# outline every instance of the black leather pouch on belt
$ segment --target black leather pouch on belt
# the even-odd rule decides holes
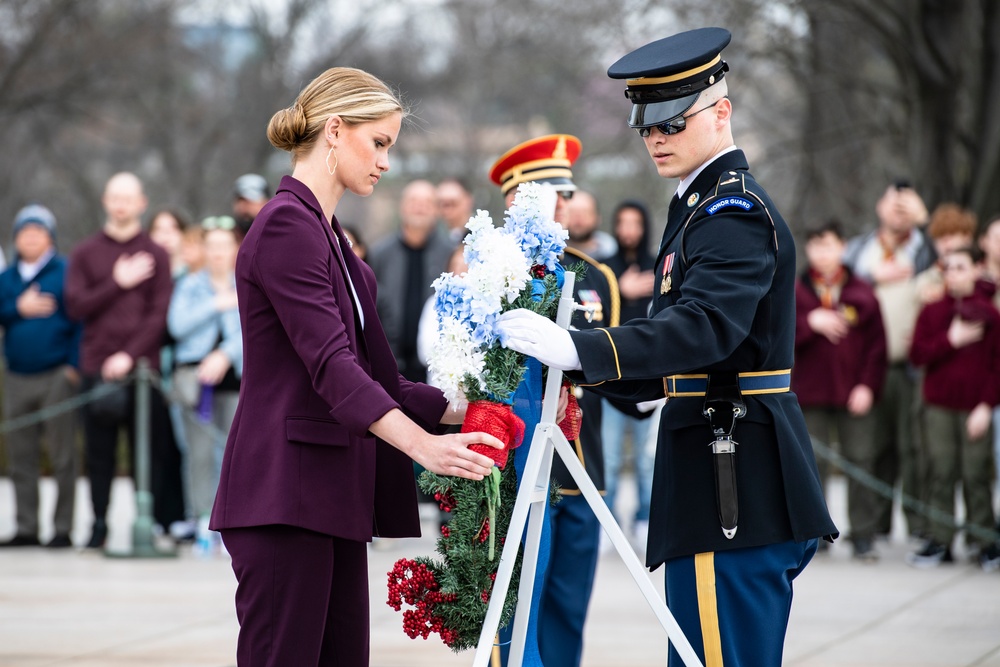
[[[725,536],[729,539],[735,537],[739,517],[736,469],[736,449],[737,443],[733,438],[733,432],[736,420],[746,415],[746,407],[739,386],[739,378],[736,372],[710,373],[707,383],[703,414],[709,421],[713,432],[714,440],[708,445],[712,447],[715,475],[717,504],[721,527]]]

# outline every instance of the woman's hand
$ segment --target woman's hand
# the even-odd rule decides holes
[[[504,444],[494,436],[479,432],[448,434],[440,436],[429,434],[409,418],[399,409],[395,407],[369,426],[370,432],[401,451],[428,470],[437,474],[458,477],[479,481],[492,472],[493,461],[488,457],[468,449],[469,445],[480,443],[501,450]]]
[[[426,469],[437,474],[464,478],[478,481],[491,473],[494,462],[488,457],[468,449],[468,445],[483,444],[502,450],[504,444],[493,436],[479,432],[470,432],[436,436],[428,435],[427,442],[415,450],[411,457]]]

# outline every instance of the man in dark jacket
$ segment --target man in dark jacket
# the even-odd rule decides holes
[[[48,208],[35,204],[21,208],[14,220],[14,243],[17,254],[14,264],[0,275],[0,325],[4,330],[4,354],[8,368],[4,378],[4,417],[10,420],[70,399],[79,384],[78,362],[80,327],[68,317],[63,299],[66,259],[57,253],[55,245],[56,219]],[[11,431],[7,436],[8,461],[15,491],[17,532],[13,538],[0,546],[38,546],[39,501],[38,488],[43,437],[57,487],[54,521],[55,535],[46,545],[55,548],[72,546],[70,536],[73,520],[77,458],[75,452],[75,411],[68,411],[52,416],[41,423]]]

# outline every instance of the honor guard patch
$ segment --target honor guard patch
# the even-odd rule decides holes
[[[687,200],[687,206],[692,207],[696,205],[700,198],[699,193],[695,193],[691,194]]]
[[[709,215],[713,215],[720,210],[727,207],[738,207],[744,210],[748,211],[755,205],[750,201],[740,197],[725,197],[713,203],[706,209]]]

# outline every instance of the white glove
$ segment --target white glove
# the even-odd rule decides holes
[[[569,332],[547,318],[526,309],[515,309],[500,315],[497,327],[501,344],[508,348],[539,360],[544,365],[563,371],[582,369],[578,354]]]
[[[651,412],[657,408],[666,404],[666,398],[660,398],[636,403],[636,407],[639,412],[646,413]]]

